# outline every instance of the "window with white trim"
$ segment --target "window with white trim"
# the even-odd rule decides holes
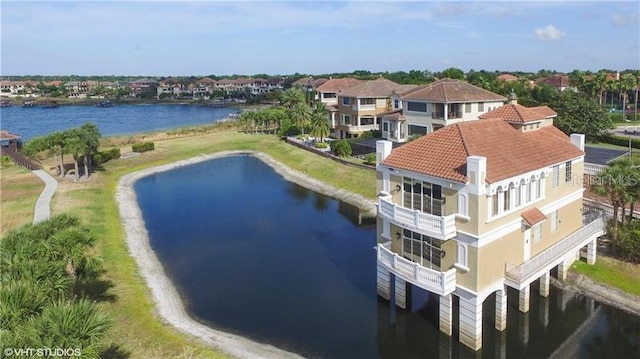
[[[560,180],[559,178],[560,174],[559,169],[560,171],[559,165],[555,165],[557,166],[553,166],[552,183],[552,187],[555,188],[559,186]]]
[[[386,122],[383,122],[383,131],[388,131],[388,124],[390,123]]]
[[[484,107],[485,103],[483,102],[479,102],[478,105],[478,110],[479,112],[483,112],[484,111]]]
[[[522,204],[522,192],[524,187],[524,183],[522,181],[519,186],[515,188],[515,207],[517,208],[521,206]]]
[[[403,181],[403,207],[410,208],[438,216],[442,216],[444,212],[444,202],[442,192],[442,187],[439,185],[410,178],[404,176]]]
[[[403,231],[403,257],[404,257],[427,268],[436,270],[440,270],[442,254],[441,245],[443,241],[405,229]]]
[[[465,113],[470,113],[471,111],[471,103],[466,103],[465,106]]]
[[[394,99],[394,109],[398,109],[399,107],[399,99]]]
[[[342,118],[343,121],[341,122],[345,125],[350,125],[350,116],[348,115],[344,115],[343,113]]]
[[[572,161],[567,161],[565,164],[565,183],[567,183],[571,181],[572,177]]]
[[[375,105],[375,99],[373,98],[361,98],[360,101],[360,105]]]
[[[350,98],[348,97],[343,97],[342,100],[342,105],[347,106],[351,105],[350,104]]]

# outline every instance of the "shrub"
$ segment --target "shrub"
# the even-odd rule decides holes
[[[134,152],[138,152],[140,153],[152,150],[154,150],[154,142],[140,142],[142,143],[137,143],[132,145],[132,151]]]
[[[318,142],[314,144],[315,148],[320,148],[322,149],[327,148],[330,146],[325,142]]]
[[[606,136],[604,136],[600,137],[600,141],[602,142],[620,146],[628,147],[629,145],[629,138],[624,136],[610,135]],[[640,139],[634,138],[631,139],[631,144],[632,148],[640,149]]]
[[[346,140],[338,140],[340,141],[335,141],[331,143],[332,145],[332,149],[335,153],[337,155],[340,157],[346,157],[350,156],[352,152],[351,147],[348,141]]]
[[[376,154],[374,153],[367,153],[365,157],[365,163],[368,165],[374,165],[376,162]]]
[[[104,151],[100,151],[92,156],[92,163],[96,165],[100,165],[105,163],[113,159],[118,159],[121,155],[120,148],[114,148]]]
[[[8,156],[4,155],[0,158],[0,162],[3,166],[6,165],[7,165],[11,163],[11,158]]]
[[[309,138],[311,136],[308,134],[299,134],[296,138],[300,140],[304,140]]]

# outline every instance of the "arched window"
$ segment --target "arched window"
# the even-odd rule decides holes
[[[468,199],[466,194],[459,194],[458,199],[458,212],[459,214],[464,216],[468,216]]]

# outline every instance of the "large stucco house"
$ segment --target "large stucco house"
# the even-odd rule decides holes
[[[377,141],[378,232],[377,259],[377,289],[380,296],[403,308],[407,306],[407,292],[413,285],[423,289],[439,300],[439,325],[442,332],[452,336],[454,311],[459,313],[459,340],[467,347],[478,351],[482,346],[483,303],[487,300],[495,301],[495,329],[502,332],[507,326],[507,286],[518,290],[518,306],[521,312],[529,312],[530,285],[537,280],[541,296],[549,296],[550,271],[557,266],[558,276],[563,280],[570,265],[586,246],[587,263],[594,263],[596,254],[596,238],[604,233],[601,217],[590,217],[582,215],[583,191],[584,136],[576,133],[568,137],[553,126],[554,111],[546,107],[527,109],[512,102],[484,114],[483,119],[467,122],[459,121],[394,149],[390,141]],[[464,113],[464,104],[457,109]]]
[[[392,108],[388,111],[379,115],[382,126],[382,137],[395,142],[405,142],[413,135],[425,135],[448,125],[461,122],[477,120],[479,116],[502,105],[506,99],[504,96],[489,91],[460,80],[450,79],[442,79],[427,85],[420,86],[404,93],[393,93],[392,98]]]
[[[401,85],[389,80],[383,78],[379,78],[375,80],[364,81],[337,94],[337,113],[338,119],[335,129],[336,136],[340,138],[348,138],[357,137],[367,131],[380,129],[377,120],[377,116],[382,113],[391,110],[392,106],[391,101],[391,96],[395,93],[401,94],[416,87],[416,85]]]

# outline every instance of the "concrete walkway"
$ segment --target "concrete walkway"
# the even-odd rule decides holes
[[[51,209],[51,200],[57,188],[58,184],[55,178],[54,178],[46,172],[42,170],[35,170],[31,171],[36,175],[45,183],[45,187],[39,197],[36,203],[35,207],[33,223],[35,224],[48,219],[50,217]]]

